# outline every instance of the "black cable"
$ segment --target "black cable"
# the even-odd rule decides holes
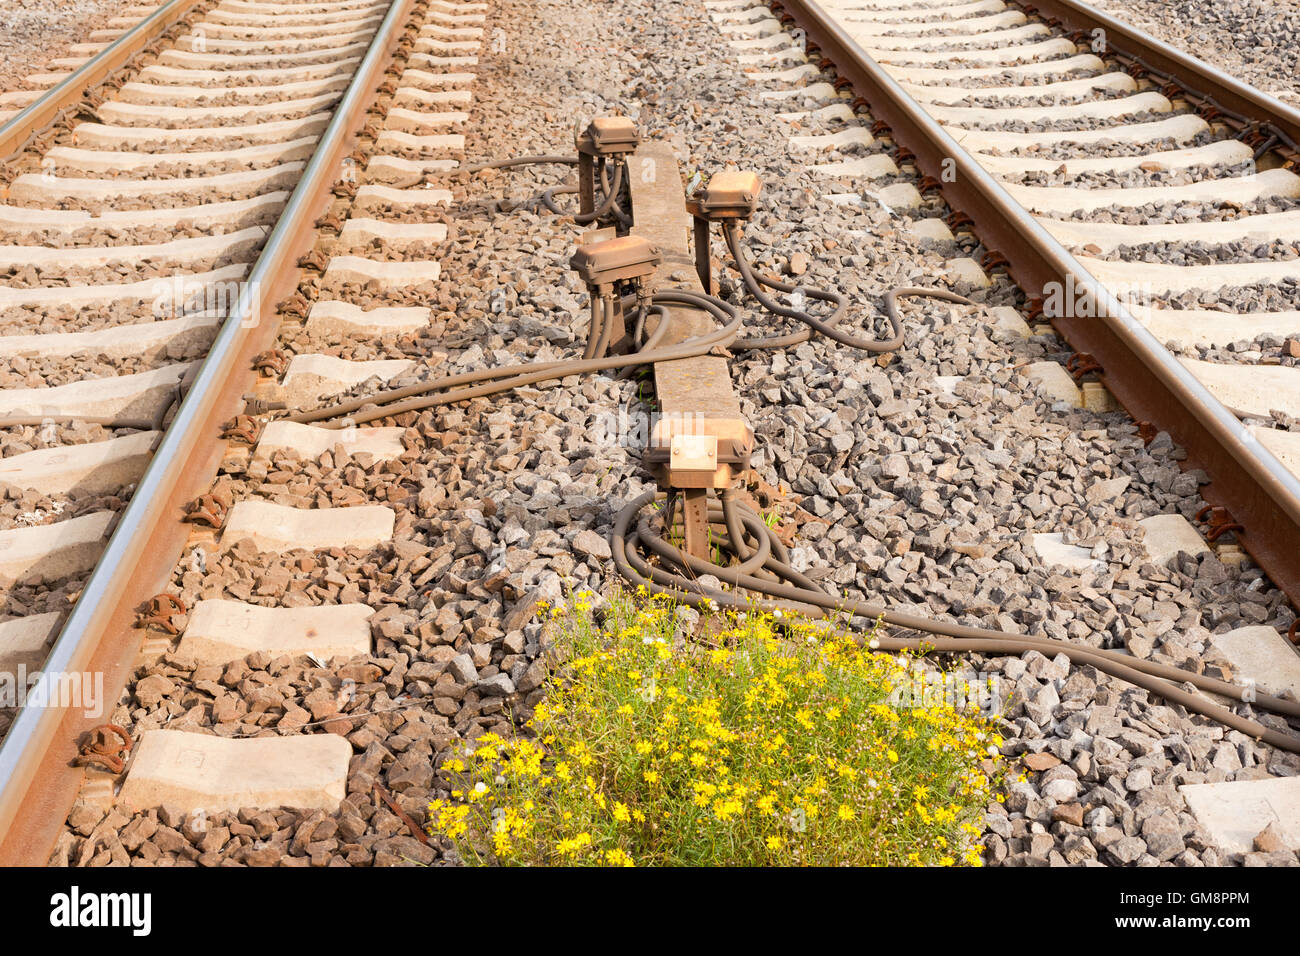
[[[584,225],[596,221],[609,214],[622,187],[624,176],[624,165],[620,162],[615,165],[612,185],[606,190],[604,198],[600,205],[590,213],[571,213],[561,208],[554,200],[554,195],[575,193],[577,186],[568,185],[553,187],[543,192],[541,199],[544,205],[556,214],[571,216],[576,224]]]
[[[741,323],[740,311],[730,304],[711,296],[687,290],[673,289],[656,292],[649,300],[652,307],[686,306],[706,311],[723,324],[710,332],[670,346],[642,350],[630,355],[539,363],[527,363],[463,373],[345,401],[328,407],[294,414],[286,420],[300,423],[330,422],[323,427],[342,428],[404,413],[500,393],[525,385],[581,374],[690,358],[727,348],[734,341]],[[650,341],[659,341],[658,329]],[[347,415],[347,422],[332,421]],[[354,414],[369,405],[377,407]]]
[[[540,155],[529,155],[460,167],[442,171],[434,171],[431,175],[445,175],[450,176],[467,175],[491,169],[502,169],[528,165],[577,165],[580,157],[572,155],[558,155],[542,154]]]
[[[430,175],[459,176],[470,175],[487,170],[512,168],[529,165],[578,165],[580,158],[574,155],[536,154],[498,160],[431,173]],[[572,214],[577,224],[586,224],[611,213],[625,225],[630,225],[633,220],[614,203],[623,179],[623,166],[619,163],[615,168],[615,179],[612,189],[607,179],[602,161],[601,184],[606,196],[601,206],[592,214]],[[577,185],[563,184],[545,190],[540,197],[543,204],[551,211],[559,215],[570,215],[555,202],[554,196],[577,193]]]
[[[784,348],[807,341],[814,330],[842,344],[874,353],[894,352],[904,344],[903,322],[896,299],[906,296],[926,296],[965,305],[976,305],[970,300],[947,290],[913,287],[892,290],[885,295],[886,313],[894,334],[888,339],[867,339],[844,332],[837,327],[847,311],[847,299],[839,292],[798,286],[758,275],[754,271],[741,243],[741,229],[737,222],[723,222],[723,230],[728,248],[746,287],[769,312],[803,322],[808,327],[785,335],[737,340],[732,349],[737,350]],[[798,291],[812,298],[833,303],[835,307],[831,315],[822,321],[806,311],[785,306],[763,292],[763,285],[786,295]]]
[[[820,619],[841,613],[931,635],[924,638],[878,637],[872,643],[881,650],[915,652],[1021,654],[1033,649],[1050,657],[1062,653],[1078,664],[1085,664],[1157,694],[1170,701],[1285,751],[1300,753],[1300,737],[1264,726],[1180,687],[1185,681],[1206,692],[1245,701],[1247,688],[1168,665],[1054,639],[1020,635],[929,619],[893,611],[879,605],[830,595],[791,567],[774,533],[733,495],[723,494],[722,505],[710,507],[709,521],[724,525],[711,541],[724,551],[730,551],[742,563],[725,567],[686,553],[667,540],[664,530],[653,527],[656,516],[642,514],[657,499],[654,490],[634,500],[618,514],[611,536],[613,559],[621,574],[632,583],[694,607],[709,610],[720,607],[742,610],[789,610]],[[745,557],[747,535],[767,539],[770,551],[761,566],[776,579],[772,580],[749,573],[760,550]],[[1293,717],[1300,716],[1300,703],[1258,693],[1250,702],[1259,707]],[[762,597],[702,585],[698,579],[706,574]],[[663,520],[673,520],[665,507]]]

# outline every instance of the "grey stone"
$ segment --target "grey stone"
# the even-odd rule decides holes
[[[478,691],[486,696],[504,697],[514,693],[516,688],[509,676],[505,674],[497,674],[489,678],[477,682],[475,686]]]
[[[1111,844],[1107,849],[1112,856],[1121,863],[1128,864],[1136,862],[1146,851],[1146,845],[1143,840],[1135,837],[1126,836]]]
[[[602,536],[591,530],[582,530],[573,538],[573,546],[579,553],[602,561],[607,560],[613,555],[608,541]]]
[[[476,682],[479,676],[473,660],[469,654],[461,653],[448,662],[447,670],[460,684],[471,684]]]
[[[1151,772],[1148,768],[1141,767],[1131,771],[1125,778],[1124,783],[1125,787],[1131,792],[1139,793],[1152,786],[1153,780]]]

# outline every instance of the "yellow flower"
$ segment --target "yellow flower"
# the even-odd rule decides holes
[[[885,703],[889,693],[911,679],[912,655],[874,654],[847,636],[852,623],[841,615],[828,624],[743,610],[717,613],[716,647],[674,651],[675,603],[648,593],[643,601],[614,598],[599,622],[581,609],[589,601],[574,595],[572,611],[551,626],[558,646],[568,646],[567,665],[546,685],[546,697],[518,736],[483,735],[440,767],[458,792],[428,806],[429,833],[453,840],[466,862],[490,863],[631,865],[631,854],[615,835],[630,821],[655,844],[656,860],[672,861],[683,845],[713,847],[709,862],[725,864],[754,849],[799,864],[905,862],[979,866],[979,828],[969,821],[980,806],[1003,795],[1004,763],[982,764],[996,736],[990,721],[943,706],[899,708]],[[828,819],[854,825],[875,813],[870,844],[838,845],[816,821]],[[752,819],[778,823],[771,834],[742,825],[753,807]],[[891,743],[907,740],[905,762]]]
[[[582,832],[571,838],[562,839],[557,845],[557,851],[562,856],[571,856],[575,855],[583,849],[591,844],[592,840],[590,834],[586,832]]]
[[[732,798],[725,800],[718,800],[714,801],[713,808],[715,817],[721,821],[727,820],[734,816],[743,814],[743,801]]]
[[[494,850],[498,856],[502,857],[509,856],[513,850],[513,846],[508,829],[500,828],[494,833],[493,838]]]

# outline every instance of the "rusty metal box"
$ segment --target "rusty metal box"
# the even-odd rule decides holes
[[[624,237],[587,243],[580,246],[570,260],[570,266],[575,270],[587,285],[608,285],[618,281],[650,276],[654,273],[660,262],[658,250],[646,239],[634,236]]]
[[[630,118],[622,116],[596,118],[578,138],[577,145],[579,151],[598,156],[605,156],[632,153],[639,144],[639,134],[635,125]]]
[[[762,187],[762,179],[753,171],[725,170],[713,175],[705,188],[696,194],[695,201],[700,216],[707,219],[748,219],[753,216]]]

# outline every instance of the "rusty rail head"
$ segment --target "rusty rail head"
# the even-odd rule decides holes
[[[221,427],[237,413],[253,356],[266,349],[277,333],[272,317],[277,303],[296,289],[300,275],[294,263],[314,242],[314,222],[331,199],[333,189],[397,44],[416,0],[394,0],[248,279],[232,313],[228,316],[107,545],[78,602],[50,652],[39,687],[50,684],[50,674],[104,673],[104,700],[115,703],[126,684],[141,638],[134,628],[137,608],[163,589],[186,544],[189,526],[181,522],[186,503],[206,490],[222,456]],[[72,768],[79,738],[95,724],[80,709],[47,707],[22,709],[0,747],[0,866],[44,864],[76,796],[84,772]]]
[[[0,161],[8,161],[22,151],[31,138],[56,120],[60,112],[78,101],[84,93],[100,84],[133,57],[150,42],[191,11],[201,0],[169,0],[89,60],[0,127]]]
[[[1300,598],[1300,479],[1283,466],[1162,344],[986,171],[835,21],[812,0],[768,0],[775,10],[789,12],[807,36],[808,50],[832,61],[837,72],[870,104],[871,114],[913,155],[921,172],[940,178],[944,199],[967,220],[987,247],[1006,251],[1010,275],[1032,299],[1057,289],[1089,307],[1050,318],[1076,351],[1089,353],[1105,371],[1099,378],[1135,420],[1153,423],[1187,450],[1186,468],[1202,468],[1211,479],[1201,492],[1206,501],[1227,506],[1245,529],[1236,535],[1240,543],[1295,604]],[[1123,36],[1135,44],[1145,35],[1126,26]],[[1197,76],[1208,82],[1216,71],[1202,64]],[[957,176],[941,176],[951,165]],[[1263,106],[1271,98],[1256,93]]]

